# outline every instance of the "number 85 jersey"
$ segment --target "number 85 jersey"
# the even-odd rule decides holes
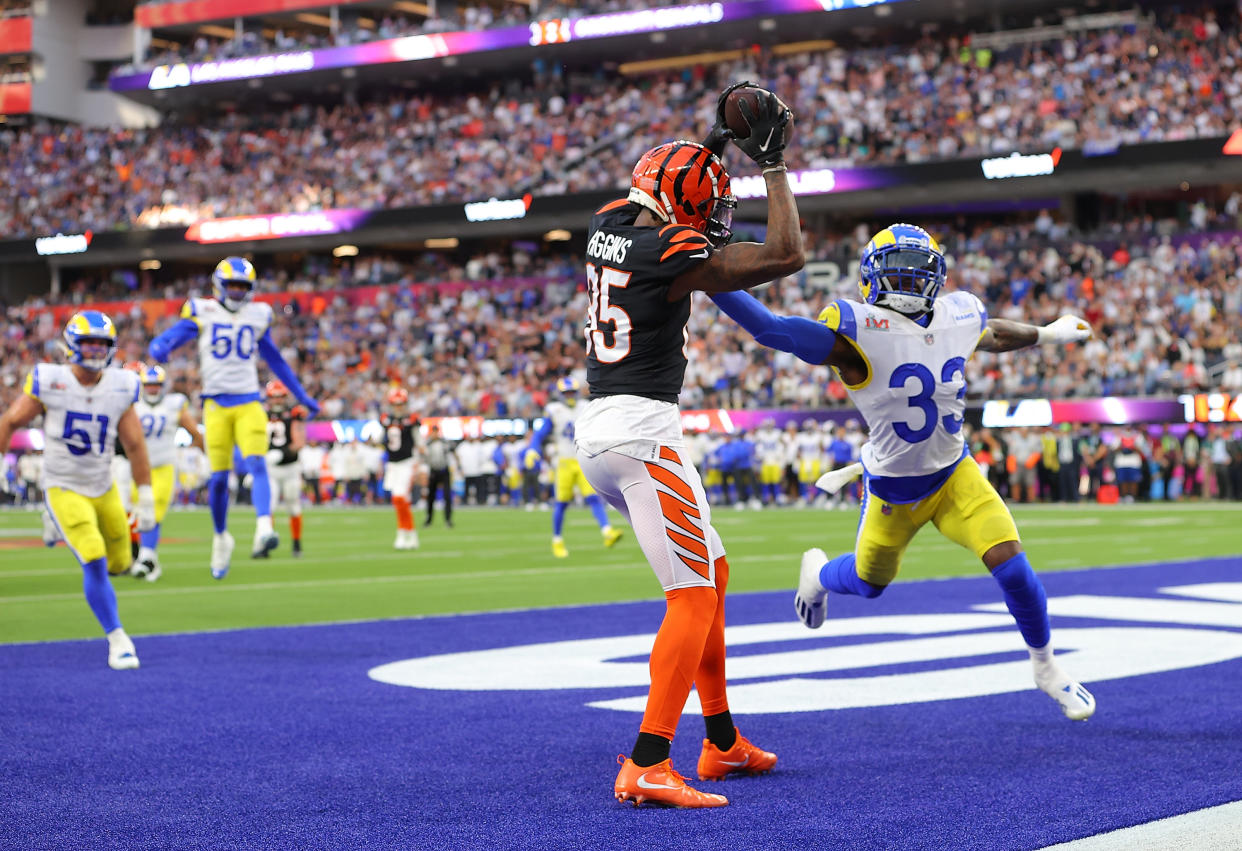
[[[138,400],[140,389],[139,376],[132,371],[110,368],[102,371],[98,382],[87,388],[78,382],[69,365],[40,363],[28,374],[23,392],[39,401],[45,410],[43,428],[45,442],[43,488],[61,487],[87,497],[100,497],[112,487],[111,465],[117,437],[117,425],[122,417]]]
[[[258,400],[259,386],[256,359],[259,341],[271,326],[273,315],[271,305],[259,302],[248,302],[235,312],[227,309],[216,299],[194,297],[187,301],[181,310],[181,318],[193,321],[199,328],[197,341],[202,385],[201,396],[205,398],[227,395],[252,395]]]
[[[972,354],[987,324],[987,313],[981,301],[970,293],[959,291],[943,295],[935,301],[931,319],[926,328],[896,311],[843,299],[833,302],[820,315],[820,320],[839,335],[848,338],[868,366],[867,378],[859,385],[845,385],[851,399],[870,427],[869,439],[861,453],[865,469],[871,477],[902,477],[927,476],[955,465],[965,454],[962,430],[966,391],[965,364]]]
[[[706,236],[691,227],[675,224],[652,227],[635,227],[634,222],[642,208],[619,199],[599,209],[591,221],[586,260],[589,301],[585,332],[587,347],[588,380],[591,398],[623,394],[637,395],[675,404],[682,388],[687,361],[684,350],[691,300],[689,295],[675,302],[668,302],[668,289],[675,278],[710,257],[711,249]]]

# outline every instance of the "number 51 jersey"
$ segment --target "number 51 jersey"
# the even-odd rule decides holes
[[[135,372],[113,368],[103,370],[97,383],[86,388],[78,382],[69,365],[40,363],[26,377],[24,392],[39,401],[45,409],[43,428],[45,442],[43,488],[60,487],[91,498],[102,496],[112,485],[111,462],[113,458],[119,420],[138,400],[141,387],[139,377]]]
[[[963,457],[965,450],[962,430],[966,390],[965,366],[987,325],[987,313],[979,298],[969,293],[960,290],[937,298],[930,323],[925,327],[895,311],[844,299],[833,302],[819,316],[831,329],[850,340],[869,366],[868,378],[860,385],[845,385],[849,396],[870,427],[869,439],[862,449],[862,461],[870,477],[905,477],[930,475],[951,466]]]
[[[259,387],[256,359],[259,341],[271,326],[273,315],[271,305],[259,302],[247,302],[236,312],[228,310],[217,299],[192,297],[182,307],[181,318],[195,322],[199,329],[197,341],[202,385],[201,396],[207,398],[224,395],[253,395],[258,399]]]
[[[682,389],[687,361],[684,350],[691,303],[689,294],[676,302],[668,302],[669,285],[681,274],[709,258],[712,249],[704,234],[688,226],[674,224],[639,228],[633,225],[642,208],[620,199],[602,207],[591,220],[586,260],[589,301],[585,332],[587,347],[588,380],[591,398],[623,394],[635,395],[675,403]]]

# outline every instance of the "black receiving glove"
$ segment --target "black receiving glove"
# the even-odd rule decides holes
[[[758,103],[753,115],[750,105],[744,101],[739,104],[739,111],[750,128],[750,134],[743,138],[734,130],[734,142],[746,155],[763,168],[777,166],[783,164],[783,153],[786,143],[786,128],[792,118],[792,111],[774,94],[761,89],[757,91]]]
[[[701,143],[706,148],[719,159],[723,159],[723,154],[727,146],[728,141],[733,138],[733,133],[719,119]]]

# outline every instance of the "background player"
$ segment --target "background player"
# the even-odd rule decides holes
[[[635,165],[629,197],[603,206],[591,221],[587,253],[587,366],[591,397],[576,420],[576,444],[583,471],[595,489],[627,518],[666,595],[666,615],[656,635],[650,659],[651,684],[638,738],[613,783],[617,800],[695,808],[727,805],[726,797],[693,790],[673,768],[669,757],[671,742],[692,684],[698,689],[707,732],[697,769],[701,780],[717,780],[731,773],[764,773],[776,763],[776,756],[751,744],[737,732],[728,707],[725,676],[724,599],[729,574],[723,546],[711,524],[711,508],[683,437],[678,405],[687,363],[684,347],[693,291],[717,292],[759,285],[802,268],[804,260],[798,212],[784,171],[783,152],[790,112],[774,94],[753,88],[747,137],[736,142],[763,169],[768,201],[767,242],[727,244],[734,201],[727,173],[710,147],[680,140],[651,149]],[[719,152],[729,138],[723,116],[726,99],[740,84],[720,95],[716,124],[707,142]]]
[[[267,428],[269,448],[266,457],[270,482],[278,501],[284,504],[289,512],[293,555],[299,558],[302,552],[302,476],[299,454],[306,444],[305,424],[306,412],[302,407],[292,404],[292,398],[286,386],[278,380],[272,380],[264,387],[269,416]]]
[[[115,441],[119,438],[128,454],[137,491],[135,514],[139,530],[147,531],[155,526],[155,510],[147,451],[134,405],[140,394],[139,378],[134,372],[108,368],[116,352],[116,329],[108,315],[90,309],[73,315],[65,327],[62,344],[69,364],[40,363],[26,376],[24,391],[0,419],[0,455],[7,451],[14,432],[43,414],[45,499],[50,514],[83,569],[85,598],[109,640],[108,666],[119,670],[139,667],[135,646],[122,627],[108,575],[124,573],[130,565],[129,524],[110,470]]]
[[[393,545],[395,550],[411,550],[419,548],[419,539],[413,514],[411,498],[417,463],[417,435],[421,420],[409,413],[409,394],[403,387],[394,387],[386,395],[386,409],[379,420],[385,431],[386,460],[384,470],[383,487],[391,496],[397,519],[397,534]]]
[[[557,380],[556,387],[563,399],[549,401],[545,410],[545,419],[533,436],[532,445],[537,449],[542,448],[550,434],[555,434],[554,451],[556,455],[553,511],[552,516],[552,554],[558,558],[567,558],[569,553],[563,539],[564,516],[576,490],[581,493],[599,525],[605,547],[613,547],[624,534],[611,526],[603,501],[583,474],[574,443],[578,396],[581,388],[579,380],[568,376]]]
[[[863,251],[860,269],[862,303],[840,298],[827,307],[816,322],[800,317],[776,317],[749,294],[731,293],[712,297],[722,309],[764,345],[792,353],[808,363],[832,365],[871,431],[862,451],[863,499],[855,549],[829,561],[822,550],[813,549],[804,554],[795,606],[799,618],[812,629],[824,623],[827,591],[877,598],[896,576],[903,552],[920,527],[930,521],[951,540],[974,552],[991,571],[1028,647],[1037,685],[1057,701],[1067,718],[1084,721],[1095,711],[1094,697],[1061,670],[1054,659],[1044,589],[1025,555],[1011,514],[970,455],[962,434],[966,392],[965,363],[975,350],[1010,351],[1039,343],[1062,344],[1085,341],[1092,332],[1083,320],[1067,315],[1042,328],[989,317],[981,300],[964,290],[938,297],[947,275],[944,256],[933,238],[920,227],[896,223],[875,235]]]
[[[148,352],[156,361],[165,362],[174,350],[197,337],[207,448],[210,466],[209,500],[215,533],[212,546],[211,567],[213,578],[224,579],[229,569],[235,541],[227,531],[228,481],[235,446],[243,455],[238,475],[252,475],[252,498],[257,518],[252,557],[264,557],[280,543],[271,521],[271,494],[266,465],[267,439],[267,418],[261,405],[255,352],[261,355],[273,372],[313,416],[319,411],[318,403],[307,395],[271,338],[272,307],[252,301],[256,272],[249,260],[231,256],[220,262],[212,274],[214,298],[191,297],[182,308],[180,321],[151,342]]]
[[[204,448],[204,441],[186,398],[182,393],[166,393],[166,372],[161,366],[141,367],[139,374],[142,385],[142,394],[135,406],[145,439],[150,466],[155,508],[155,525],[150,529],[140,533],[140,550],[130,571],[133,576],[155,582],[162,573],[157,554],[162,523],[172,499],[176,475],[176,435],[179,427],[188,431],[193,446]]]

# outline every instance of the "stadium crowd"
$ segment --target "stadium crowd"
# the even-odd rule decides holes
[[[718,90],[733,78],[751,78],[783,95],[796,112],[803,131],[787,157],[792,168],[923,161],[1053,147],[1073,148],[1222,135],[1242,108],[1242,44],[1235,14],[1219,23],[1211,9],[1190,14],[1165,8],[1134,28],[1085,31],[1051,42],[1019,44],[992,52],[953,38],[924,38],[916,44],[774,56],[757,52],[727,64],[659,74],[642,79],[548,69],[532,82],[513,79],[467,95],[404,95],[318,108],[304,103],[281,112],[264,110],[191,118],[149,130],[33,127],[0,131],[0,168],[10,179],[9,191],[0,196],[0,238],[79,231],[184,224],[206,217],[330,208],[402,207],[531,191],[555,194],[624,185],[629,167],[656,137],[703,132]]]
[[[242,29],[238,38],[224,39],[200,35],[185,45],[150,52],[139,65],[123,64],[116,71],[125,74],[160,65],[216,61],[301,50],[310,50],[352,45],[413,35],[480,30],[498,27],[520,26],[539,21],[623,12],[656,7],[683,5],[695,0],[587,0],[572,2],[533,2],[479,3],[440,3],[427,7],[427,17],[399,14],[386,14],[376,17],[371,12],[355,13],[346,8],[340,10],[336,29],[310,28],[299,22],[298,29],[272,29],[259,20],[252,21],[253,29]]]
[[[265,274],[259,288],[275,295],[293,293],[273,333],[287,360],[297,365],[328,418],[370,418],[378,414],[389,385],[405,384],[415,409],[426,415],[538,416],[555,379],[581,368],[586,297],[580,259],[568,253],[539,257],[516,248],[473,257],[459,267],[430,254],[413,264],[378,255],[344,262],[312,258],[299,270]],[[1082,314],[1096,329],[1098,337],[1050,362],[1037,348],[999,355],[979,353],[967,364],[971,398],[1167,396],[1212,390],[1242,393],[1242,345],[1235,332],[1242,314],[1242,237],[1241,233],[1133,234],[1094,243],[1039,230],[1040,220],[1007,228],[932,229],[947,247],[952,262],[950,285],[978,293],[994,315],[1043,325],[1063,313]],[[686,408],[820,408],[846,405],[845,390],[826,367],[809,368],[789,356],[760,348],[705,300],[691,314],[690,358],[682,404]],[[862,224],[853,232],[808,237],[817,258],[837,261],[841,276],[826,282],[803,273],[758,291],[776,312],[813,317],[834,297],[855,297],[852,263],[870,231]],[[53,357],[60,327],[47,309],[47,298],[8,308],[0,339],[0,405],[12,400],[26,371],[37,358]],[[203,281],[175,281],[130,292],[131,308],[116,315],[122,333],[121,360],[142,359],[147,340],[171,320],[154,321],[141,299],[150,296],[179,300],[206,289]],[[192,395],[198,384],[195,359],[187,348],[171,361],[171,376]],[[67,304],[103,300],[111,294],[83,281],[65,296]]]

